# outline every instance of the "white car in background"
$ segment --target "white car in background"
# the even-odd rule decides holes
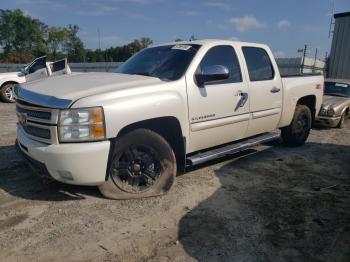
[[[53,62],[47,62],[47,57],[43,56],[36,59],[19,72],[14,72],[0,73],[0,97],[3,102],[11,103],[15,102],[14,89],[17,84],[42,79],[51,76],[65,74],[70,74],[71,71],[67,63],[67,59],[63,59]]]

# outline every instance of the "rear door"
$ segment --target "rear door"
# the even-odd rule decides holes
[[[51,74],[50,75],[54,76],[56,75],[60,75],[70,73],[69,66],[68,67],[67,59],[63,59],[50,63],[49,67],[50,67]]]
[[[32,81],[45,78],[48,77],[48,72],[46,66],[46,57],[44,56],[45,57],[40,57],[34,60],[26,69],[26,77],[25,75],[26,82]]]
[[[268,50],[262,47],[248,46],[242,46],[242,51],[248,73],[250,97],[250,107],[251,117],[247,133],[247,136],[251,136],[265,132],[272,131],[276,129],[280,120],[282,109],[282,82],[276,65],[270,50]]]

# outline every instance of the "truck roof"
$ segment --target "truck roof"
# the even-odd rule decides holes
[[[203,40],[184,41],[172,42],[163,44],[155,45],[156,46],[160,46],[177,44],[180,45],[186,44],[187,45],[195,44],[202,45],[214,45],[223,44],[221,45],[227,44],[238,43],[242,45],[255,46],[262,46],[267,47],[267,45],[263,44],[248,42],[239,41],[233,40],[212,39],[201,39]]]

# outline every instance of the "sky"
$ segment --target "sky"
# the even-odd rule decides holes
[[[79,35],[87,48],[95,49],[99,47],[98,30],[100,34],[101,48],[103,49],[113,46],[122,45],[141,37],[150,37],[155,44],[171,42],[178,38],[187,40],[193,35],[199,39],[213,38],[265,43],[271,47],[275,55],[282,57],[298,57],[297,49],[302,48],[306,43],[309,47],[308,56],[313,57],[317,47],[318,49],[318,57],[323,58],[330,49],[331,41],[328,37],[331,16],[334,5],[334,13],[350,12],[350,0],[217,0],[179,0],[175,1],[167,0],[13,0],[0,0],[0,9],[21,9],[25,14],[39,19],[50,26],[66,26],[70,24],[76,24],[81,28]]]

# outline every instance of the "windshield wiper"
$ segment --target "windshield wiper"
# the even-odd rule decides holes
[[[147,76],[151,76],[149,72],[137,72],[135,73],[131,73],[134,75],[140,75]]]
[[[166,79],[161,79],[160,77],[153,75],[148,72],[137,72],[135,73],[131,73],[134,75],[139,75],[152,77],[157,78],[163,81],[164,80]]]

